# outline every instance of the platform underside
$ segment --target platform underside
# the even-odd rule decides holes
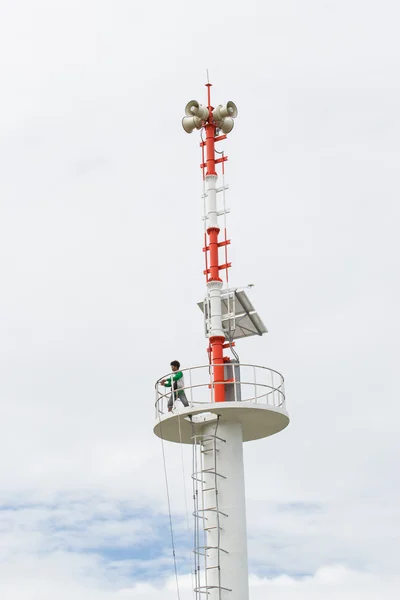
[[[154,427],[154,433],[159,437],[172,442],[191,444],[193,433],[192,421],[196,424],[210,421],[219,417],[221,421],[233,421],[242,423],[243,435],[243,441],[250,441],[268,437],[283,430],[289,423],[289,417],[287,412],[280,408],[267,405],[256,405],[252,403],[225,403],[216,403],[204,404],[200,407],[187,407],[175,412],[160,416]]]

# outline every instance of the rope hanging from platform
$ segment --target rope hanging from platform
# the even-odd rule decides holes
[[[161,420],[160,418],[161,439],[162,453],[163,459],[164,473],[166,489],[168,509],[170,530],[171,542],[174,566],[175,578],[176,582],[177,596],[178,600],[180,600],[179,582],[177,568],[175,547],[173,530],[171,508],[170,497],[166,464],[166,460],[164,446],[164,441],[162,435],[162,429]]]
[[[175,542],[172,519],[171,503],[170,496],[168,479],[167,464],[162,431],[162,423],[160,415],[159,418],[159,422],[160,426],[162,454],[163,460],[164,475],[167,499],[169,523],[170,530],[171,544],[173,558],[175,579],[176,583],[177,599],[180,600],[179,578],[178,573],[176,555]],[[185,483],[185,474],[181,432],[180,415],[178,415],[178,422],[181,453],[181,466],[184,489],[185,506],[186,514],[186,519],[188,532],[190,535],[189,516],[187,498]],[[193,573],[191,570],[192,584],[192,595],[194,599],[194,588]]]

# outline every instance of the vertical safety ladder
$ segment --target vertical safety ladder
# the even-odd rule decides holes
[[[192,478],[193,482],[194,522],[194,549],[195,599],[201,600],[203,594],[209,595],[212,590],[218,590],[217,596],[218,600],[222,598],[222,591],[232,591],[228,588],[221,585],[221,566],[220,561],[221,553],[228,554],[227,550],[221,547],[222,520],[229,516],[219,509],[218,484],[220,479],[227,479],[218,470],[217,466],[218,444],[226,443],[224,439],[218,436],[216,432],[212,434],[195,433],[195,426],[192,422],[193,458],[193,469]],[[217,531],[216,543],[211,546],[208,540],[209,532]],[[205,454],[211,456],[211,467],[205,468],[204,459]],[[217,577],[210,577],[210,571],[217,572]],[[210,553],[214,559],[210,565]],[[205,494],[209,495],[206,503]],[[200,566],[203,562],[203,572]]]

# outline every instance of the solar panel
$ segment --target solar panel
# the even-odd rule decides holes
[[[222,292],[222,324],[227,338],[235,340],[256,335],[260,336],[267,333],[267,329],[244,290],[230,290],[227,292]],[[208,335],[208,307],[206,302],[202,301],[197,304],[205,315],[206,329],[206,335]],[[203,308],[206,303],[206,309]]]

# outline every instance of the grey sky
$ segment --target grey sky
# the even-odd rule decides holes
[[[236,101],[240,114],[226,144],[233,284],[257,284],[250,295],[270,332],[267,337],[238,344],[241,360],[272,367],[285,374],[290,427],[276,438],[249,444],[245,450],[252,598],[278,600],[358,598],[386,600],[400,590],[399,573],[400,496],[398,422],[399,293],[398,180],[400,121],[398,7],[396,2],[289,0],[221,4],[114,0],[0,0],[0,290],[0,558],[0,594],[7,600],[70,598],[97,600],[175,598],[172,583],[163,580],[170,556],[164,521],[166,505],[159,440],[153,435],[153,384],[175,357],[186,366],[206,363],[202,316],[196,305],[204,293],[202,244],[200,156],[197,135],[187,136],[179,125],[188,99],[205,100],[205,68],[209,68],[215,102]],[[179,447],[166,446],[178,528],[185,520]],[[142,561],[154,575],[154,587],[142,580],[143,567],[133,557],[146,541],[156,554]]]

